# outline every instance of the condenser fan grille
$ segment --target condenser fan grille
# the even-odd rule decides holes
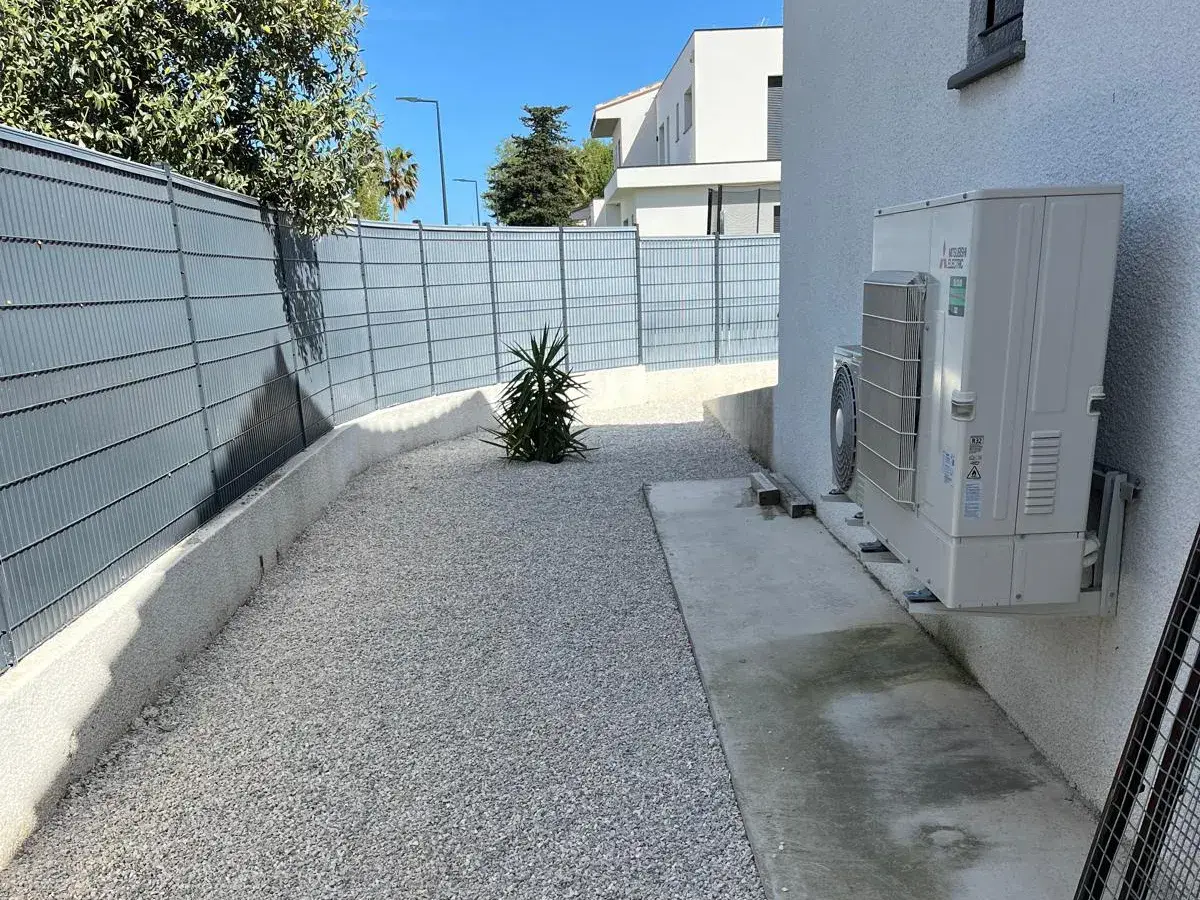
[[[856,446],[856,400],[854,382],[849,366],[840,364],[836,369],[831,394],[830,432],[831,456],[835,486],[842,492],[850,492],[855,472]]]

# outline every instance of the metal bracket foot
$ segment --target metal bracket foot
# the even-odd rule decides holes
[[[906,591],[904,594],[905,600],[910,603],[934,603],[939,602],[938,598],[927,588],[923,588],[918,590]]]

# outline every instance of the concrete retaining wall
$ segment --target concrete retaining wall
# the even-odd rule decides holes
[[[292,543],[356,475],[388,457],[421,446],[470,434],[493,422],[492,405],[499,387],[431,398],[375,412],[335,429],[283,466],[238,501],[166,553],[0,677],[0,867],[8,862],[53,806],[71,780],[86,772],[146,705],[178,674],[187,659],[205,647]],[[580,406],[583,415],[623,406],[706,398],[775,381],[774,362],[653,372],[637,367],[586,374],[590,394]]]
[[[753,390],[711,399],[704,402],[705,417],[714,419],[732,437],[747,448],[753,458],[768,469],[772,468],[772,451],[774,408],[774,385]]]

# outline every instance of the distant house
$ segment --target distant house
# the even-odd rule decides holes
[[[602,226],[638,225],[644,235],[693,235],[711,233],[768,233],[778,231],[782,100],[782,29],[777,27],[699,30],[692,34],[664,80],[595,106],[590,135],[613,140],[615,170],[602,198],[578,213],[579,221]]]

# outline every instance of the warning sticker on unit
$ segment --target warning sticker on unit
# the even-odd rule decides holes
[[[966,481],[963,497],[963,518],[968,519],[980,519],[982,515],[982,485],[980,480]]]
[[[948,484],[953,483],[956,466],[956,459],[954,454],[944,450],[942,454],[942,469],[943,483]]]
[[[972,465],[968,471],[966,478],[969,481],[978,481],[982,480],[982,473],[980,467],[977,465]]]
[[[955,317],[965,317],[967,290],[967,277],[955,276],[949,279],[948,306],[948,315]]]

